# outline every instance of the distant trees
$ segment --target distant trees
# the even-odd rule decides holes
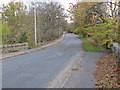
[[[110,45],[113,42],[118,42],[118,28],[119,30],[118,25],[119,25],[118,20],[118,2],[112,2],[112,6],[111,7],[111,2],[83,2],[79,1],[75,4],[71,4],[71,5],[68,11],[71,13],[71,20],[73,20],[76,27],[77,27],[76,31],[78,32],[82,32],[83,36],[86,37],[90,37],[94,38],[97,44],[99,45],[106,46],[108,49]]]
[[[67,24],[67,29],[65,30],[69,33],[73,33],[75,31],[75,27],[73,22]]]
[[[1,36],[2,34],[2,39],[4,40],[3,43],[6,43],[8,38],[8,36],[10,33],[10,27],[8,26],[8,22],[6,21],[2,21],[2,23],[0,23],[1,25],[0,31],[1,30],[0,32],[2,32]]]
[[[61,5],[57,2],[48,2],[50,3],[43,2],[40,2],[36,3],[37,19],[37,31],[39,32],[37,36],[39,44],[42,40],[42,42],[44,41],[48,41],[53,40],[57,38],[62,35],[64,25],[63,23],[65,22],[64,18],[64,14],[63,12],[64,10]]]
[[[66,23],[65,19],[64,10],[61,5],[57,2],[39,2],[35,3],[33,2],[26,5],[24,3],[20,2],[10,2],[10,3],[6,5],[2,5],[1,9],[2,19],[2,32],[3,44],[8,44],[19,43],[28,42],[30,46],[34,46],[34,9],[33,11],[34,7],[36,9],[36,13],[37,35],[37,40],[38,46],[41,42],[45,42],[49,41],[54,40],[62,35],[62,33],[65,28],[66,27],[64,23]]]
[[[3,40],[4,44],[11,43],[17,43],[19,42],[18,38],[20,37],[21,33],[25,32],[25,27],[27,26],[25,22],[24,24],[25,19],[23,22],[23,17],[24,19],[26,15],[26,11],[27,7],[26,6],[25,7],[23,3],[19,2],[11,2],[7,5],[3,5],[2,8],[2,13],[1,11],[2,15],[2,23],[3,21],[2,26],[3,27],[7,27],[5,28],[10,27],[9,30],[10,31],[8,35],[6,36],[7,40],[6,42],[6,38],[5,40],[3,36]],[[3,28],[2,31],[2,35],[4,35],[4,31],[8,31]],[[4,25],[4,22],[8,22],[5,24],[8,24],[6,25],[8,26]]]

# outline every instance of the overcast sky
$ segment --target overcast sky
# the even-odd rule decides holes
[[[69,3],[75,3],[77,1],[75,0],[52,0],[55,1],[61,2],[65,9],[66,7],[66,10],[69,6]],[[0,6],[2,2],[3,3],[7,3],[11,1],[21,1],[25,2],[32,1],[41,1],[41,0],[0,0]],[[46,1],[47,0],[43,0],[42,1]]]
[[[53,1],[57,1],[61,3],[65,9],[66,14],[67,14],[66,9],[70,8],[69,7],[69,3],[75,3],[77,1],[75,0],[51,0]],[[34,1],[38,2],[43,1],[48,1],[46,0],[0,0],[0,5],[4,3],[5,4],[9,3],[11,1],[18,1],[27,2]],[[68,20],[67,18],[68,22],[70,22],[69,18]]]

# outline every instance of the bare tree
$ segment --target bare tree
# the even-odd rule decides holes
[[[38,43],[45,41],[45,42],[48,41],[53,40],[57,38],[61,35],[62,31],[63,30],[61,30],[64,25],[61,23],[65,22],[64,15],[63,11],[65,10],[61,7],[63,6],[57,2],[38,2],[36,3],[37,19],[37,33],[38,31],[37,35]]]

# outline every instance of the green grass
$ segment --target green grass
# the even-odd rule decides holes
[[[32,49],[33,47],[32,46],[28,46],[28,49]]]
[[[18,52],[21,50],[12,50],[14,51],[9,51],[9,53]]]
[[[83,47],[84,51],[89,52],[104,52],[105,51],[102,47],[93,45],[92,43],[85,38],[80,38],[80,39],[83,43]]]

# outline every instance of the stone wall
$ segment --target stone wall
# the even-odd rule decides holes
[[[116,43],[113,43],[111,47],[113,52],[115,52],[116,53],[118,58],[120,59],[120,44]]]
[[[0,45],[0,53],[4,54],[7,53],[18,51],[21,51],[29,49],[28,48],[28,43],[18,43],[18,44],[4,45]]]

